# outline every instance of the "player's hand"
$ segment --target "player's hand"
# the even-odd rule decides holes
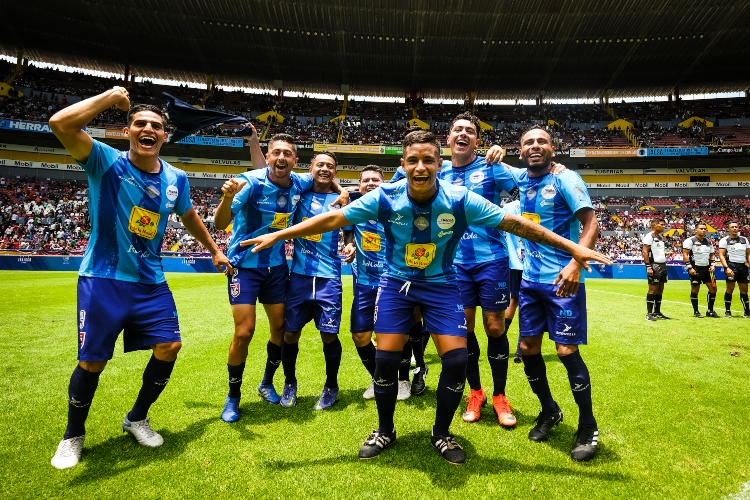
[[[579,287],[580,281],[580,271],[581,267],[576,261],[571,261],[559,274],[555,281],[555,284],[559,283],[559,286],[557,290],[556,295],[560,297],[569,297],[575,295]]]
[[[648,276],[652,276],[653,274],[653,269],[650,267],[648,267],[647,270],[647,274]]]
[[[238,183],[237,179],[233,178],[224,182],[221,189],[225,197],[232,198],[241,190],[243,186],[247,184],[247,181],[243,181],[242,183]]]
[[[228,275],[231,273],[233,268],[229,260],[223,252],[219,251],[214,255],[212,255],[212,260],[213,264],[218,271],[223,274]]]
[[[688,271],[691,276],[693,276],[697,275],[697,273],[695,269],[690,267]]]
[[[348,205],[350,197],[349,193],[346,189],[342,189],[340,195],[329,205],[332,207],[338,205],[341,207]]]
[[[128,111],[130,108],[130,102],[128,90],[123,87],[117,86],[113,86],[112,92],[118,99],[113,106],[124,111]]]
[[[354,244],[350,243],[344,247],[344,255],[345,257],[344,262],[349,263],[353,262],[356,256],[356,248]]]
[[[550,172],[554,175],[558,175],[567,170],[568,170],[566,166],[555,162],[551,162],[551,168]]]
[[[251,252],[256,253],[261,250],[269,248],[279,240],[275,235],[276,233],[267,233],[269,234],[260,235],[254,238],[253,238],[239,242],[242,247],[252,246]]]
[[[485,156],[486,163],[490,164],[494,164],[502,162],[504,155],[504,151],[502,147],[498,145],[493,145],[487,152]]]
[[[734,274],[733,270],[731,268],[727,267],[725,270],[725,274],[728,276],[733,276]]]
[[[573,259],[582,267],[588,271],[592,271],[587,261],[592,260],[608,265],[613,262],[605,255],[588,248],[581,245],[576,244],[572,254]],[[554,284],[558,284],[556,280]],[[560,278],[558,275],[558,281]]]

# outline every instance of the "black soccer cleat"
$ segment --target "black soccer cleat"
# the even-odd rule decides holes
[[[553,411],[541,411],[535,420],[537,422],[536,426],[531,429],[529,433],[528,438],[533,441],[538,442],[546,441],[549,437],[551,429],[563,421],[563,414],[559,406]]]
[[[423,368],[416,368],[416,373],[414,373],[413,379],[411,385],[411,394],[415,396],[423,394],[425,390],[426,386],[425,379],[429,371],[428,367],[426,366]]]
[[[395,429],[390,433],[381,433],[377,431],[373,431],[360,448],[359,453],[359,459],[371,459],[379,455],[384,449],[393,445],[396,440],[396,430]]]
[[[746,312],[743,314],[743,318],[750,318],[750,312]]]
[[[646,315],[645,320],[647,321],[656,322],[657,320],[656,316],[654,314],[650,313]]]
[[[653,315],[656,319],[665,320],[670,320],[671,318],[666,316],[660,312],[656,313],[653,314]]]
[[[732,314],[731,311],[726,311],[724,317],[727,318],[732,318]]]
[[[700,312],[696,311],[694,313],[694,317],[697,318],[702,318],[704,317]]]
[[[518,353],[516,353],[514,357],[514,363],[518,364],[521,363],[522,363],[522,355]]]
[[[720,316],[714,311],[707,311],[705,315],[706,317],[711,318],[719,318]]]
[[[454,439],[452,435],[446,436],[431,436],[431,442],[445,460],[454,465],[462,465],[466,460],[466,454],[462,448]]]
[[[587,461],[592,459],[596,455],[598,448],[598,440],[599,432],[596,425],[580,425],[576,433],[576,440],[571,451],[571,457],[577,461]]]

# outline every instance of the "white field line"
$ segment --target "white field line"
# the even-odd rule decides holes
[[[645,293],[643,296],[639,295],[628,294],[619,292],[615,292],[602,290],[598,290],[591,288],[587,287],[586,291],[588,292],[592,291],[594,292],[612,294],[642,299],[645,301]],[[692,303],[687,302],[668,300],[663,299],[661,303],[668,303],[677,304],[689,307],[692,309]],[[717,298],[716,303],[722,305],[723,305],[723,297],[721,301],[720,301],[717,293]],[[743,313],[743,310],[737,310],[733,309],[730,311],[734,312]],[[705,298],[705,296],[699,296],[699,298]],[[701,307],[706,304],[701,303]]]
[[[722,500],[746,500],[750,499],[750,481],[743,484],[740,489],[737,493],[725,496]]]

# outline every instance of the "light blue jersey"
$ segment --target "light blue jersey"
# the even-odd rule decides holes
[[[377,220],[382,223],[386,239],[386,258],[384,272],[390,277],[405,281],[424,282],[446,282],[455,280],[456,272],[453,263],[458,244],[468,225],[480,225],[499,226],[505,214],[504,210],[463,187],[456,186],[441,180],[437,181],[437,191],[432,201],[423,206],[413,204],[407,193],[407,180],[384,184],[343,209],[345,218],[351,223],[358,224],[370,220]]]
[[[517,190],[516,181],[509,169],[500,164],[488,165],[485,158],[477,156],[470,164],[460,167],[456,167],[450,164],[444,165],[440,173],[440,178],[457,185],[462,186],[499,206],[502,202],[502,192],[512,193]],[[482,226],[470,226],[462,238],[456,257],[455,262],[459,264],[473,264],[493,261],[507,257],[506,240],[505,233],[497,228]]]
[[[241,173],[237,178],[238,183],[248,182],[235,196],[231,206],[231,211],[235,215],[231,238],[227,254],[233,266],[244,268],[254,268],[273,267],[286,263],[283,240],[270,247],[253,254],[248,247],[239,246],[241,241],[287,228],[301,194],[313,188],[312,175],[291,173],[291,186],[284,188],[273,183],[268,176],[268,168]]]
[[[354,226],[355,244],[357,249],[356,260],[353,264],[353,270],[356,269],[356,275],[357,283],[369,286],[377,286],[384,271],[386,252],[386,239],[383,225],[376,220],[370,220]]]
[[[171,211],[181,216],[193,206],[189,197],[189,184],[185,173],[160,159],[160,173],[147,173],[135,167],[128,159],[128,152],[121,152],[94,139],[92,151],[86,163],[79,163],[87,173],[89,189],[89,215],[91,226],[90,237],[79,272],[80,276],[96,277],[151,284],[157,284],[165,281],[160,254],[164,231]]]
[[[313,235],[295,239],[293,260],[291,272],[302,275],[309,276],[341,279],[341,259],[338,253],[340,230],[335,230],[327,233]],[[308,191],[301,196],[293,217],[293,223],[298,224],[317,215],[339,209],[328,206],[338,198],[338,194],[334,193],[327,194]]]
[[[542,177],[531,178],[525,169],[514,169],[512,172],[518,181],[521,215],[566,239],[578,242],[580,235],[580,223],[574,213],[583,208],[593,208],[585,183],[577,173],[567,170],[558,175],[548,174]],[[572,257],[568,252],[526,240],[524,244],[524,268],[523,279],[531,282],[552,284],[564,267],[568,265]],[[582,270],[580,282],[584,282],[584,274]]]
[[[509,263],[510,269],[522,271],[523,269],[524,248],[523,245],[524,240],[515,234],[509,232],[505,232],[506,240],[506,246],[508,251]],[[514,201],[503,206],[507,213],[515,215],[521,215],[519,199]]]

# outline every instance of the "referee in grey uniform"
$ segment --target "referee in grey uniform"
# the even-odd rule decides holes
[[[682,247],[683,259],[687,266],[691,287],[690,299],[694,310],[694,317],[699,318],[703,317],[698,310],[698,295],[701,283],[705,283],[708,289],[707,301],[708,305],[706,317],[719,318],[718,314],[714,310],[717,289],[715,280],[713,275],[715,263],[715,254],[713,245],[710,240],[706,238],[707,228],[706,224],[702,222],[697,224],[695,231],[695,235],[685,240]]]
[[[668,281],[665,250],[665,241],[662,235],[665,227],[665,220],[661,218],[656,218],[651,221],[652,231],[645,235],[642,241],[642,252],[647,271],[649,287],[647,297],[647,314],[645,319],[648,321],[655,321],[659,319],[669,320],[670,318],[662,314],[660,310],[664,285]]]
[[[726,227],[730,234],[719,241],[719,257],[726,273],[726,289],[724,299],[726,311],[724,317],[732,318],[731,309],[732,295],[735,287],[735,283],[739,283],[740,297],[744,311],[743,318],[750,318],[750,307],[748,303],[748,262],[750,258],[750,249],[747,238],[739,235],[739,225],[737,221],[729,221]]]

